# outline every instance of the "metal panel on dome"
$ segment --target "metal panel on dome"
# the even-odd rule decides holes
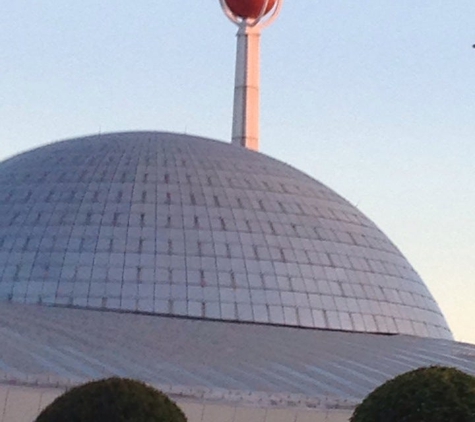
[[[353,331],[399,333],[438,338],[451,338],[451,333],[435,301],[413,268],[381,231],[358,210],[327,187],[285,164],[258,153],[202,138],[176,134],[141,132],[92,136],[53,144],[19,155],[0,164],[0,297],[9,301],[153,313],[203,318]]]

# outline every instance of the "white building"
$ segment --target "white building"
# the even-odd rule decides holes
[[[41,409],[69,386],[113,375],[142,379],[168,393],[182,406],[191,422],[300,422],[347,421],[356,403],[385,380],[412,369],[435,364],[453,366],[475,375],[475,346],[455,342],[442,314],[420,277],[390,240],[361,212],[330,189],[288,165],[248,149],[206,139],[169,133],[137,132],[93,136],[56,143],[11,158],[0,165],[0,422],[31,422]]]

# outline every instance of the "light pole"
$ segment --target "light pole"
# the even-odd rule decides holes
[[[259,147],[259,98],[260,76],[260,38],[261,30],[269,25],[278,17],[284,0],[220,0],[221,7],[228,18],[238,26],[235,80],[232,137],[232,144],[242,146],[257,151]]]

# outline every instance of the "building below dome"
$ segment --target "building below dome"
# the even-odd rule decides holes
[[[90,380],[115,375],[143,380],[168,394],[183,408],[190,422],[281,422],[348,422],[353,407],[375,388],[396,375],[422,366],[441,365],[456,367],[475,376],[475,346],[442,339],[433,339],[402,335],[371,334],[169,317],[8,303],[0,306],[1,343],[0,422],[31,422],[41,409],[67,389]]]
[[[425,365],[451,365],[475,376],[475,346],[454,342],[446,322],[430,292],[403,255],[377,227],[355,207],[327,187],[290,166],[256,152],[204,138],[160,132],[132,132],[85,137],[48,145],[1,162],[0,167],[0,422],[30,422],[46,404],[68,387],[94,379],[115,375],[136,378],[156,386],[176,399],[192,422],[342,422],[348,420],[353,408],[367,393],[391,377]]]

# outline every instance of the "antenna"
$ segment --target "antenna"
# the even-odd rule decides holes
[[[280,13],[284,0],[219,0],[225,14],[232,22],[238,26],[236,60],[233,116],[232,139],[232,144],[258,151],[259,145],[260,59],[260,37],[262,29],[273,23]]]

